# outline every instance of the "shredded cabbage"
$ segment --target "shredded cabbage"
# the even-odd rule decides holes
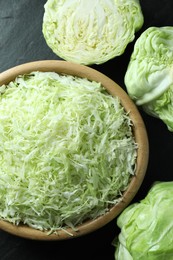
[[[68,226],[73,227],[81,223],[86,219],[92,219],[103,214],[120,199],[122,193],[127,187],[131,177],[134,173],[137,147],[133,136],[131,119],[120,103],[118,97],[113,97],[107,93],[100,83],[81,78],[59,74],[52,72],[32,72],[31,74],[20,76],[8,84],[1,87],[0,106],[0,218],[16,224],[23,223],[37,229],[54,231]]]

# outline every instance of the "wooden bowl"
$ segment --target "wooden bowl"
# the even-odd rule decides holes
[[[33,71],[53,71],[59,73],[67,74],[84,78],[100,82],[107,90],[111,95],[119,97],[126,111],[130,111],[129,115],[133,123],[133,128],[135,139],[138,144],[138,150],[135,175],[133,176],[129,185],[127,189],[122,196],[122,198],[119,203],[115,205],[105,214],[101,216],[94,220],[90,220],[85,222],[77,227],[78,231],[77,232],[71,229],[72,228],[67,228],[67,233],[62,230],[58,231],[56,235],[55,233],[48,235],[47,236],[47,232],[40,231],[27,226],[21,224],[17,226],[4,220],[0,220],[0,228],[5,231],[18,236],[31,239],[40,240],[62,240],[81,236],[88,233],[92,232],[102,227],[111,221],[121,213],[127,206],[132,200],[140,187],[146,172],[148,161],[149,152],[148,139],[146,129],[144,123],[138,110],[135,105],[123,89],[113,81],[109,78],[103,74],[89,67],[64,61],[46,60],[48,61],[40,61],[32,62],[17,66],[6,71],[0,74],[0,85],[7,84],[11,81],[15,79],[19,75],[29,73]],[[68,232],[72,234],[70,236]]]

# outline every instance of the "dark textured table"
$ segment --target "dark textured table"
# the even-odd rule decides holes
[[[0,0],[0,72],[1,72],[13,66],[30,61],[48,59],[59,59],[47,46],[42,34],[42,21],[43,17],[45,0]],[[116,225],[116,219],[97,231],[83,237],[65,241],[47,242],[34,241],[16,237],[0,230],[0,260],[45,260],[60,259],[64,260],[71,259],[99,259],[114,260],[114,248],[112,245],[112,241],[119,231]],[[172,171],[171,173],[173,156],[172,150],[173,144],[173,133],[169,132],[164,124],[159,120],[149,116],[141,111],[141,113],[147,128],[150,147],[150,157],[146,176],[142,185],[138,193],[133,201],[138,201],[144,197],[147,193],[154,181],[166,181],[173,180]],[[160,26],[173,25],[173,0],[142,0],[141,5],[145,20],[142,29],[136,35],[136,39],[148,26]],[[134,42],[129,44],[124,54],[119,57],[107,62],[102,65],[93,65],[92,67],[100,71],[108,76],[119,84],[125,89],[124,82],[124,76],[131,53],[133,49]]]

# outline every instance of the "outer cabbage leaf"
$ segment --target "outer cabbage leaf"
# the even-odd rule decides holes
[[[173,103],[173,58],[173,27],[168,26],[159,28],[155,27],[151,27],[144,31],[135,43],[134,50],[131,57],[125,76],[125,83],[129,96],[135,101],[137,105],[142,105],[144,110],[148,113],[163,120],[166,124],[169,130],[173,131],[173,109],[172,111]]]
[[[58,56],[66,60],[87,65],[90,64],[98,64],[106,62],[106,61],[122,54],[129,42],[133,41],[135,36],[135,32],[141,28],[143,24],[143,17],[139,1],[137,0],[82,0],[48,0],[45,6],[45,11],[43,19],[43,34],[48,45]]]
[[[118,218],[117,221],[118,226],[121,228],[121,233],[119,234],[117,247],[115,253],[115,259],[120,260],[159,260],[172,260],[173,258],[173,206],[172,208],[173,202],[173,182],[158,182],[153,185],[148,194],[141,202],[132,204],[124,210]]]
[[[18,77],[15,81],[1,87],[0,106],[0,217],[17,225],[22,222],[36,229],[53,231],[68,226],[73,227],[88,219],[92,219],[103,214],[111,207],[119,201],[122,193],[127,187],[135,168],[137,146],[132,131],[130,118],[121,105],[119,99],[108,94],[100,83],[65,75],[61,75],[51,72],[34,72],[30,74]]]

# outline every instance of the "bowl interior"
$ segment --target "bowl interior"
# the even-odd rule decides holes
[[[132,178],[130,183],[127,189],[124,193],[120,202],[111,208],[105,215],[101,216],[94,220],[89,220],[78,226],[77,231],[72,230],[71,228],[67,228],[66,231],[61,230],[57,231],[57,234],[54,233],[49,235],[45,232],[40,231],[21,224],[17,226],[3,220],[0,220],[0,228],[10,233],[21,237],[39,240],[60,240],[67,239],[80,236],[94,231],[102,227],[114,219],[117,215],[121,213],[124,208],[129,204],[134,197],[140,187],[145,175],[147,167],[148,161],[149,150],[148,143],[148,139],[146,129],[142,118],[137,108],[133,102],[124,90],[112,80],[103,74],[89,67],[64,61],[46,60],[48,61],[40,61],[32,62],[20,65],[5,71],[0,74],[0,85],[7,84],[11,81],[15,79],[19,75],[29,73],[33,71],[53,71],[62,74],[67,74],[84,78],[102,83],[102,84],[112,96],[118,96],[120,99],[123,106],[124,106],[125,110],[129,112],[129,115],[133,123],[133,130],[136,141],[138,145],[138,150],[135,175]]]

